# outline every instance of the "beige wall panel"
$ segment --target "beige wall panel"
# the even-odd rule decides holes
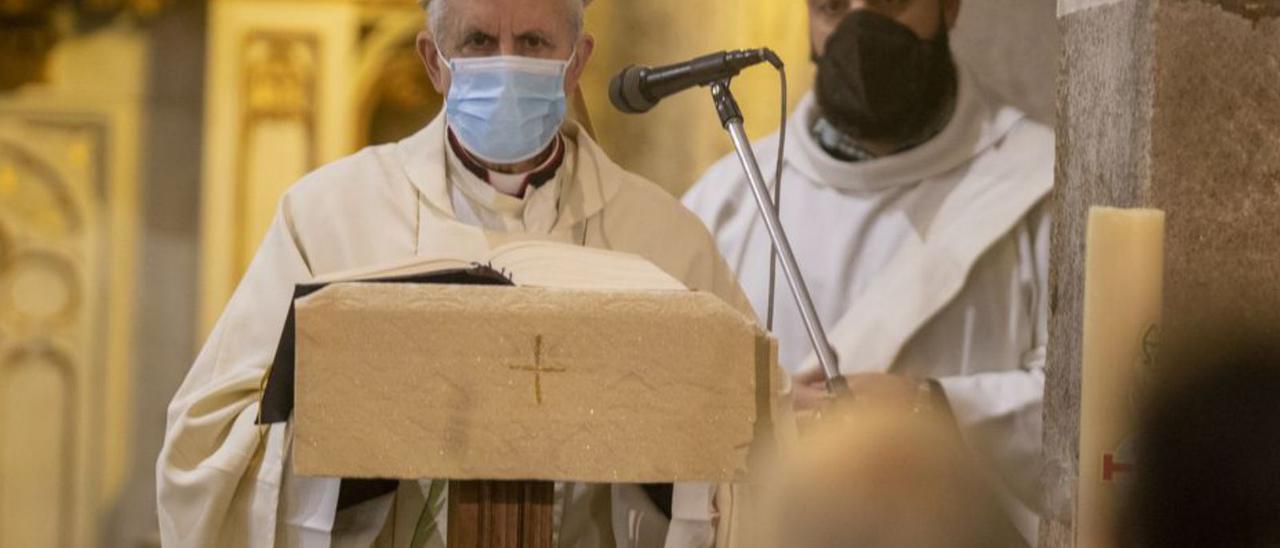
[[[61,526],[65,516],[74,516],[73,485],[77,479],[73,465],[75,414],[74,372],[67,362],[15,351],[2,362],[3,371],[0,375],[0,439],[0,470],[5,480],[0,493],[0,547],[38,546],[64,546],[68,544],[70,530]]]
[[[59,545],[82,546],[96,537],[100,512],[120,494],[132,443],[131,417],[134,279],[136,235],[137,132],[145,62],[143,38],[128,27],[110,28],[86,38],[72,37],[60,42],[51,59],[49,81],[0,97],[0,231],[5,232],[6,250],[0,266],[0,366],[15,384],[0,392],[0,408],[9,410],[0,425],[0,454],[5,455],[3,475],[34,482],[51,498],[22,505],[7,503],[0,506],[0,529],[11,535],[43,535],[40,523],[56,522]],[[22,490],[38,486],[7,481],[0,485],[0,500],[26,497]],[[40,545],[16,538],[2,537],[3,547]],[[51,462],[59,467],[56,474],[44,473]],[[44,436],[57,437],[54,446]]]

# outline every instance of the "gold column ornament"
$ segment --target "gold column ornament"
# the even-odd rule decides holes
[[[166,4],[168,0],[0,0],[0,93],[13,90],[27,84],[46,82],[49,57],[60,38],[86,30],[90,31],[111,22],[119,16],[145,20],[158,14]],[[70,10],[70,24],[58,24],[63,19],[55,17],[55,13]]]
[[[209,3],[209,44],[206,68],[205,166],[202,187],[201,295],[199,340],[204,337],[217,319],[266,232],[283,192],[311,169],[354,152],[363,146],[397,140],[416,130],[437,112],[443,100],[430,86],[411,45],[424,24],[421,9],[411,0],[337,0],[325,2],[299,2],[295,0],[221,0]]]
[[[44,81],[47,58],[57,40],[51,13],[53,2],[49,0],[0,0],[0,92],[12,90],[26,83]]]

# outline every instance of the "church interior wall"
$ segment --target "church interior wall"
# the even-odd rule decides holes
[[[78,507],[50,509],[67,519],[71,545],[146,546],[155,544],[154,462],[162,440],[165,409],[241,270],[234,259],[257,245],[250,229],[233,245],[229,231],[260,224],[289,180],[275,181],[246,196],[249,203],[228,206],[225,185],[235,177],[216,175],[219,163],[234,167],[238,135],[225,139],[212,112],[242,120],[238,106],[217,110],[241,91],[248,68],[239,57],[218,57],[219,33],[233,32],[216,13],[237,0],[173,1],[145,20],[125,18],[91,32],[68,31],[53,47],[46,79],[0,94],[0,135],[61,165],[65,149],[100,160],[79,172],[61,167],[60,176],[82,192],[78,203],[92,212],[83,250],[73,253],[72,267],[94,311],[75,335],[56,335],[56,344],[77,348],[86,376],[82,386],[103,388],[84,395],[76,416],[100,421],[96,436],[87,426],[75,426],[76,435],[86,440],[68,477],[39,479],[32,488],[69,482]],[[664,64],[719,49],[770,46],[783,56],[789,66],[789,100],[794,107],[813,78],[803,0],[761,1],[744,11],[742,0],[596,0],[588,11],[588,26],[601,45],[582,86],[591,117],[605,149],[626,167],[654,179],[675,195],[684,192],[704,169],[730,149],[705,92],[697,91],[675,98],[645,117],[616,114],[607,103],[607,79],[628,64]],[[320,45],[347,44],[356,55],[313,75],[321,100],[301,114],[316,117],[312,166],[406,131],[390,123],[409,109],[439,109],[439,98],[417,81],[400,94],[414,64],[405,62],[403,46],[421,20],[410,0],[304,2],[293,0],[253,0],[257,10],[275,11],[276,20],[302,20],[293,14],[329,10],[315,25],[333,29]],[[967,0],[953,43],[964,62],[998,94],[1042,120],[1052,120],[1056,46],[1053,0]],[[778,129],[777,78],[765,67],[744,74],[735,85],[748,118],[750,135],[758,138]],[[14,227],[16,198],[6,198],[0,179],[0,268],[25,237]],[[46,126],[35,132],[27,122],[33,113],[62,120],[89,120],[106,129],[80,134]],[[290,114],[287,94],[263,96],[259,105],[269,112]],[[292,64],[279,73],[268,63],[258,75],[289,86]],[[0,322],[0,348],[15,343],[15,327]],[[15,444],[0,427],[0,450]],[[0,506],[0,521],[17,519]]]

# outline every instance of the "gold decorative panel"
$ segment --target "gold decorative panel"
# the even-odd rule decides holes
[[[112,198],[106,159],[109,126],[103,117],[43,113],[0,113],[0,479],[0,548],[35,546],[83,546],[95,539],[97,515],[120,485],[128,444],[128,363],[123,360],[131,329],[127,324],[130,288],[117,260],[132,261],[132,239],[112,243],[114,237],[132,237],[128,229],[118,230]]]
[[[0,91],[9,91],[30,84],[48,83],[49,79],[49,66],[50,58],[60,39],[67,39],[66,35],[87,32],[110,25],[117,16],[126,16],[134,21],[148,19],[158,14],[169,0],[0,0]],[[68,26],[76,29],[71,33],[67,32]]]
[[[230,275],[237,278],[247,267],[254,250],[266,231],[275,210],[276,201],[287,187],[317,165],[315,130],[318,65],[320,52],[316,36],[304,33],[253,31],[246,37],[242,61],[245,105],[238,164],[239,174],[235,181],[235,252]]]
[[[224,0],[210,4],[210,44],[206,83],[206,154],[202,204],[201,335],[211,329],[260,243],[285,190],[314,167],[349,154],[366,145],[397,139],[422,126],[438,109],[443,100],[432,90],[412,49],[413,38],[422,27],[422,13],[414,2],[298,2],[290,0]]]
[[[48,331],[73,327],[82,311],[82,290],[77,266],[65,256],[49,251],[30,250],[15,254],[0,272],[0,321],[18,331]]]
[[[71,546],[70,528],[62,526],[63,519],[75,515],[77,442],[83,441],[76,436],[77,400],[76,367],[70,356],[44,343],[37,342],[11,349],[0,357],[0,437],[0,470],[7,472],[0,493],[0,518],[8,518],[0,523],[0,546]]]

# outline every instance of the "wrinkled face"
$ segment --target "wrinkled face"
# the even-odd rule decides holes
[[[844,18],[852,11],[862,9],[874,11],[891,18],[911,29],[921,39],[931,39],[940,32],[940,2],[946,13],[946,24],[948,28],[954,27],[960,0],[806,0],[809,11],[811,38],[815,53],[819,56],[824,55],[827,40]]]
[[[594,41],[589,35],[575,36],[569,4],[566,0],[455,0],[449,7],[440,37],[433,37],[427,30],[419,34],[417,46],[436,90],[447,95],[450,83],[449,69],[440,62],[438,53],[447,59],[498,56],[517,56],[546,59],[573,60],[566,74],[566,93],[573,93],[593,49]]]

